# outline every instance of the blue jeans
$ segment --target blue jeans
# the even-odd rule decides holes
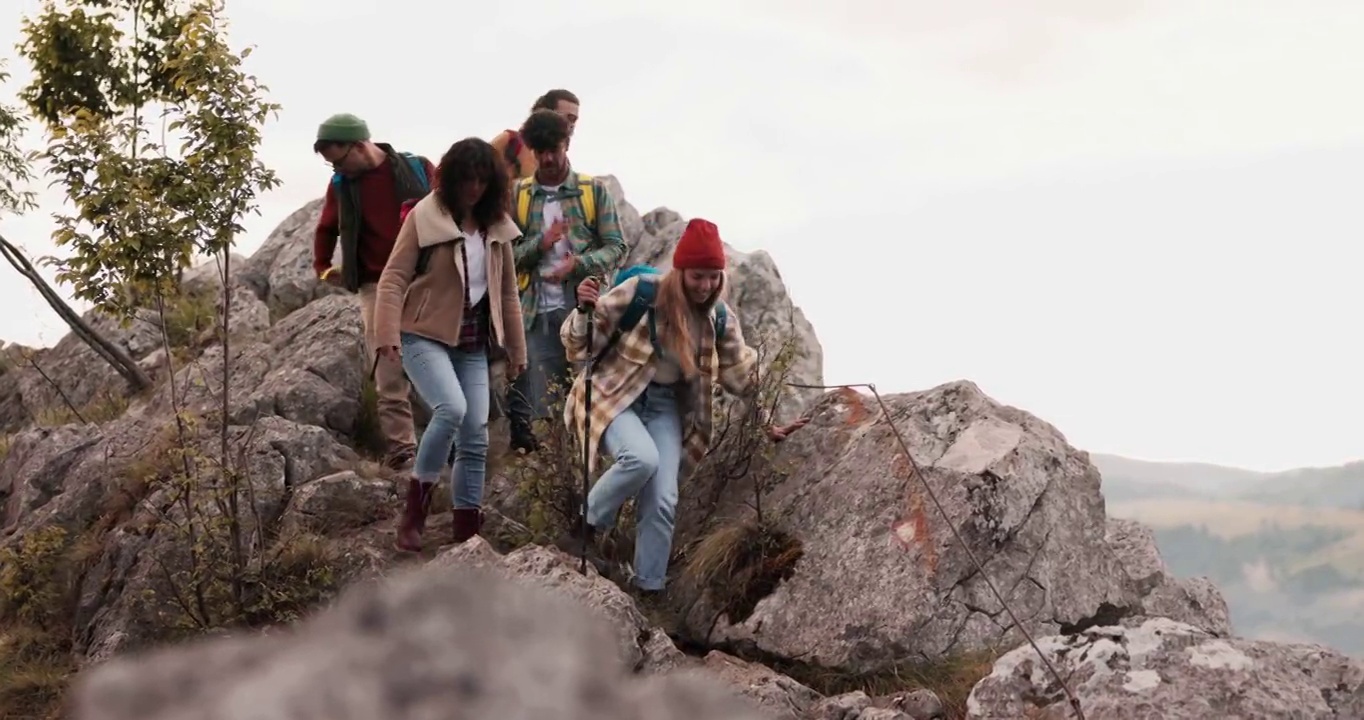
[[[486,352],[466,352],[420,336],[402,332],[402,363],[411,383],[432,411],[430,420],[419,441],[413,473],[422,483],[435,483],[447,461],[453,461],[451,497],[455,508],[480,508],[483,491],[489,442],[488,419],[490,405],[489,372]]]
[[[612,526],[618,511],[627,499],[636,495],[635,584],[646,590],[662,590],[665,585],[674,527],[682,449],[682,427],[673,386],[650,384],[635,401],[610,423],[603,437],[604,448],[614,457],[614,462],[589,492],[587,520],[593,527],[604,530]]]
[[[528,365],[526,372],[514,379],[508,391],[508,415],[511,422],[518,427],[528,429],[533,421],[550,417],[550,404],[565,393],[572,380],[571,369],[560,336],[560,329],[570,312],[569,308],[559,308],[537,314],[525,334],[527,347]],[[554,383],[558,386],[551,393],[549,383]]]

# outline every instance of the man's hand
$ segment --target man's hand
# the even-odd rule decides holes
[[[381,346],[378,350],[379,357],[390,362],[397,361],[401,361],[401,349],[397,346]]]
[[[322,281],[334,287],[343,288],[344,284],[343,273],[339,268],[333,267],[325,271],[323,276]]]
[[[803,427],[809,422],[809,418],[803,416],[793,422],[784,426],[773,425],[768,427],[768,436],[774,442],[780,442],[787,438],[791,433]]]
[[[563,218],[559,218],[552,223],[543,236],[540,245],[541,250],[547,252],[565,236],[568,226],[566,222]]]
[[[569,275],[576,266],[577,262],[577,256],[572,254],[567,255],[557,263],[547,272],[542,275],[545,279],[555,282],[561,281]]]
[[[600,294],[599,283],[595,277],[588,277],[579,284],[577,290],[577,297],[579,306],[594,306],[598,300]]]

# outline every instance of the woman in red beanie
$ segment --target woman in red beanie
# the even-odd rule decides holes
[[[580,518],[576,535],[586,532],[589,538],[610,528],[621,505],[631,497],[636,497],[637,521],[634,566],[636,587],[647,593],[664,589],[672,541],[679,477],[692,471],[704,455],[711,439],[712,385],[716,382],[742,398],[755,392],[757,352],[745,343],[736,314],[725,307],[723,336],[716,338],[717,305],[723,304],[726,256],[716,225],[703,219],[690,220],[675,250],[671,270],[663,274],[633,276],[602,295],[596,279],[587,279],[577,287],[579,305],[562,325],[561,336],[570,362],[588,360],[587,336],[588,308],[595,306],[593,357],[601,353],[642,283],[657,282],[651,314],[621,335],[594,367],[591,409],[585,406],[584,374],[578,374],[565,407],[565,423],[583,441],[584,419],[590,411],[589,472],[595,468],[601,443],[616,460],[590,491],[586,518]],[[786,427],[769,426],[769,436],[777,442],[806,422],[800,420]],[[651,341],[651,326],[656,327],[657,344]]]

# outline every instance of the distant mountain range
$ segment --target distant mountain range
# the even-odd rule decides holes
[[[1333,467],[1299,469],[1274,473],[1267,473],[1202,463],[1153,462],[1091,452],[1091,459],[1103,475],[1103,493],[1110,503],[1161,498],[1179,498],[1217,500],[1241,500],[1279,504],[1364,510],[1364,460]]]
[[[1162,556],[1176,576],[1209,576],[1222,590],[1228,601],[1236,634],[1266,639],[1319,642],[1364,658],[1364,618],[1358,609],[1364,601],[1364,460],[1340,466],[1265,473],[1208,464],[1155,462],[1091,453],[1091,458],[1102,474],[1102,491],[1111,516],[1139,520],[1153,527]]]

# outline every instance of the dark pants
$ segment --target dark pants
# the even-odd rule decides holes
[[[527,432],[533,421],[549,417],[551,405],[567,391],[571,380],[571,368],[560,338],[560,330],[570,311],[567,307],[537,314],[526,334],[528,369],[512,382],[508,394],[508,415],[514,433]]]

